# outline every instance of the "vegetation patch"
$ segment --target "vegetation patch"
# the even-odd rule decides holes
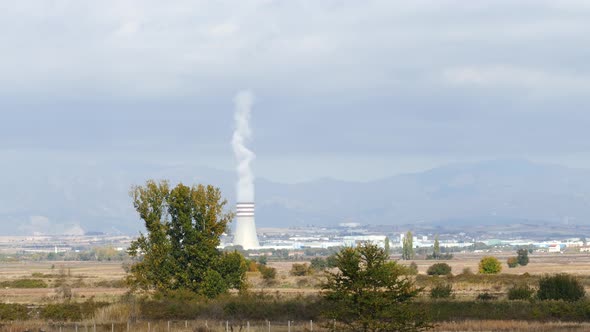
[[[97,309],[107,306],[109,303],[88,301],[81,303],[70,303],[48,304],[42,307],[41,308],[39,314],[41,319],[56,321],[79,321],[92,318]]]
[[[566,274],[559,274],[552,276],[544,276],[539,282],[539,288],[537,296],[540,300],[554,300],[577,301],[585,297],[585,291],[583,286],[576,277]]]
[[[48,288],[48,284],[43,280],[39,279],[18,279],[14,280],[4,281],[0,282],[0,287],[5,288],[20,288],[24,289],[31,288]]]
[[[527,285],[518,285],[509,289],[508,292],[507,296],[509,300],[530,300],[533,296],[535,292],[532,288]]]
[[[0,321],[13,321],[26,320],[28,317],[28,310],[25,305],[17,304],[12,304],[0,303]]]
[[[428,268],[427,273],[429,275],[446,275],[450,274],[452,270],[451,266],[446,263],[438,263],[434,264]]]

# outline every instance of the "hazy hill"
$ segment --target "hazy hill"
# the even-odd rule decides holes
[[[499,160],[465,164],[454,164],[419,173],[395,176],[369,182],[350,182],[328,179],[296,184],[280,184],[261,179],[257,180],[257,224],[261,226],[278,226],[339,223],[345,221],[379,224],[401,224],[424,223],[440,224],[509,223],[519,220],[578,223],[587,225],[590,220],[590,171],[516,160]],[[87,230],[134,233],[142,226],[136,218],[127,193],[132,184],[139,184],[148,178],[168,178],[173,182],[182,181],[186,183],[203,182],[217,184],[229,198],[233,200],[235,175],[231,172],[202,168],[195,169],[130,165],[76,167],[39,165],[33,165],[1,174],[3,185],[0,189],[0,233],[63,232],[76,233]]]

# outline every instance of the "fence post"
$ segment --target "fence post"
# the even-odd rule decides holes
[[[167,331],[170,332],[170,321],[168,321],[167,324]]]
[[[93,331],[96,332],[96,323],[94,323],[93,326]]]
[[[313,332],[313,320],[310,320],[310,331]]]
[[[75,332],[78,332],[78,325],[79,324],[75,323]]]
[[[188,322],[189,321],[185,320],[185,328],[188,328]]]
[[[229,332],[229,324],[227,320],[226,321],[226,332]]]
[[[112,321],[111,328],[111,332],[114,332],[114,324]]]
[[[288,324],[288,332],[291,332],[291,322],[289,319]]]
[[[269,319],[268,324],[268,332],[271,332],[271,323]]]
[[[151,330],[151,325],[149,321],[148,323],[148,332],[152,331]]]
[[[250,330],[250,324],[248,320],[247,322],[247,332],[251,331]]]
[[[127,332],[129,332],[130,328],[130,323],[131,322],[127,321]]]

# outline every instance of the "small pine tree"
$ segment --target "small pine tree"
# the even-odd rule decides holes
[[[346,248],[336,255],[336,262],[337,272],[327,272],[327,280],[323,286],[324,291],[322,295],[327,304],[323,313],[324,318],[334,322],[334,331],[422,331],[432,328],[428,322],[426,313],[421,306],[412,306],[411,301],[420,294],[420,289],[415,286],[413,278],[403,274],[405,270],[395,262],[389,260],[383,249],[371,244],[364,244],[356,248]]]

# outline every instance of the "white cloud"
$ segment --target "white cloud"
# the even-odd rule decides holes
[[[19,226],[18,230],[23,233],[33,235],[83,235],[84,231],[82,227],[76,223],[68,223],[68,224],[52,222],[49,218],[45,216],[36,215],[29,217],[29,222]]]
[[[461,66],[444,69],[441,74],[443,81],[455,85],[467,85],[484,87],[489,88],[519,88],[551,96],[575,95],[581,93],[586,93],[590,87],[590,76],[575,75],[558,72],[551,72],[540,69],[535,69],[511,66],[509,65],[495,65],[493,66]]]

